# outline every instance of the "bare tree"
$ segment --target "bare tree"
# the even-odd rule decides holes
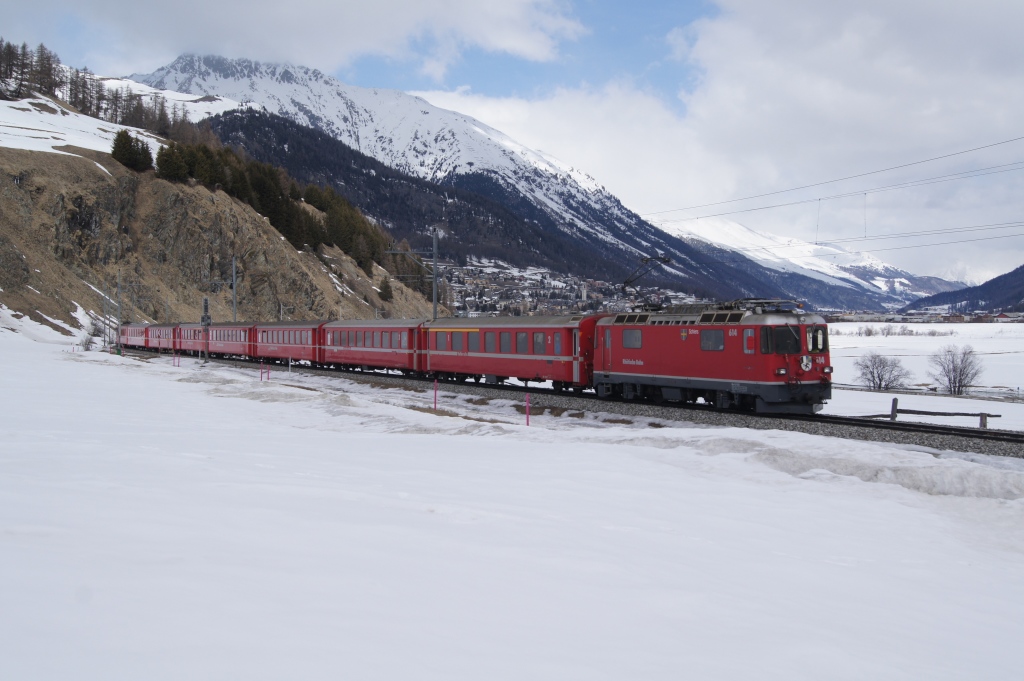
[[[884,356],[872,351],[867,353],[854,362],[854,366],[858,373],[858,379],[871,390],[880,391],[904,388],[912,376],[911,372],[904,367],[898,358]]]
[[[935,371],[930,376],[945,388],[951,395],[964,395],[980,375],[983,369],[978,355],[971,345],[960,347],[953,345],[948,345],[941,348],[930,357],[929,361]]]

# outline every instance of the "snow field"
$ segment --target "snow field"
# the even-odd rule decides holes
[[[930,374],[929,356],[945,345],[971,345],[978,354],[983,370],[975,396],[1018,397],[1018,388],[1024,389],[1024,324],[906,324],[916,334],[912,336],[856,336],[857,330],[872,326],[876,331],[886,325],[877,323],[830,323],[830,347],[835,381],[840,384],[857,384],[856,360],[871,351],[898,359],[913,375],[911,386],[937,386]],[[1007,402],[954,397],[938,394],[911,395],[864,392],[837,389],[824,411],[831,414],[860,415],[888,413],[893,397],[897,397],[901,408],[931,411],[1001,414],[1000,418],[989,420],[989,428],[1024,430],[1024,402]],[[898,419],[974,427],[978,426],[978,419],[969,417],[931,417],[900,415]],[[930,331],[953,335],[927,336]],[[903,324],[892,324],[897,329]]]
[[[879,445],[786,433],[603,422],[598,418],[534,417],[530,429],[506,401],[477,404],[442,393],[446,417],[424,412],[434,394],[367,387],[346,380],[275,373],[269,385],[251,371],[165,360],[140,361],[97,353],[74,354],[0,330],[5,423],[0,468],[0,672],[4,678],[412,678],[933,679],[1009,677],[1017,670],[1024,582],[1024,465],[977,455],[969,461]]]

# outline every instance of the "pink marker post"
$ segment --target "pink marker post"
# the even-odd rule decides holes
[[[526,425],[529,426],[530,424],[530,393],[526,393]]]

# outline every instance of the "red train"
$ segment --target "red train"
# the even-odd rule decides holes
[[[556,391],[593,389],[599,397],[678,402],[704,402],[719,407],[773,413],[815,413],[832,394],[827,329],[824,319],[787,300],[743,300],[726,303],[677,306],[660,311],[547,317],[453,318],[434,320],[357,320],[326,322],[222,323],[205,327],[195,324],[122,326],[119,342],[128,347],[279,362],[300,362],[319,367],[371,370],[396,370],[408,375],[434,377],[445,380],[499,383],[513,377],[525,382],[550,382]]]

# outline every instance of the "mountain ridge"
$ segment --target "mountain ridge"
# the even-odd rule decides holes
[[[609,264],[609,281],[633,269],[640,258],[658,253],[670,256],[672,263],[649,277],[649,283],[722,297],[775,296],[804,299],[817,306],[868,309],[903,305],[915,290],[900,297],[867,282],[850,286],[853,274],[825,279],[796,268],[774,269],[743,253],[732,252],[721,243],[695,243],[652,225],[627,208],[590,175],[520,144],[506,135],[467,116],[435,107],[422,99],[399,91],[349,86],[315,69],[291,64],[265,64],[250,60],[186,54],[151,74],[134,74],[129,78],[155,88],[168,88],[194,95],[223,97],[252,105],[324,133],[394,169],[437,184],[462,189],[499,203],[522,220],[533,221],[550,240],[567,236],[580,243],[580,254],[601,253],[600,260]]]

